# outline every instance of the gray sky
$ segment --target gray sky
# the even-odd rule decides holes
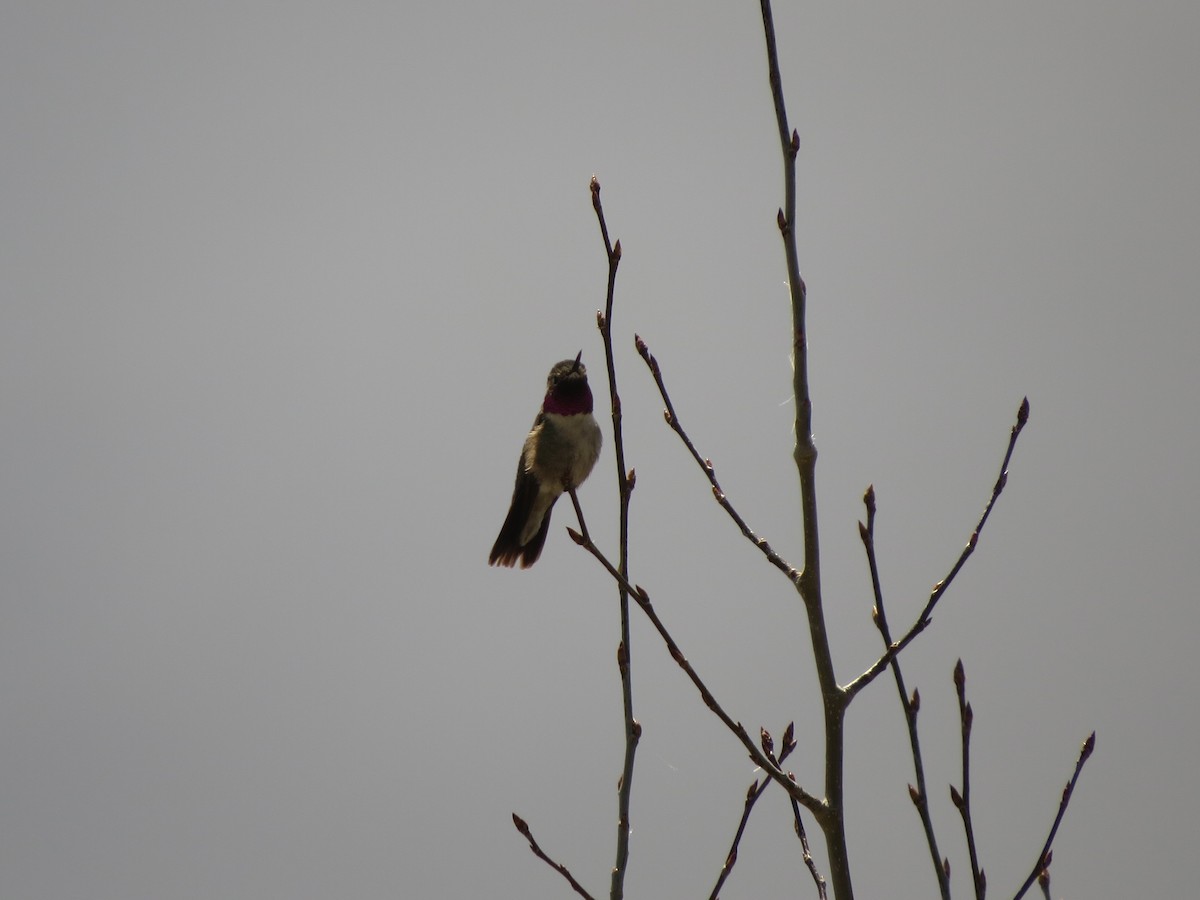
[[[638,331],[663,363],[679,414],[748,522],[800,564],[784,262],[774,222],[782,188],[756,3],[164,4],[12,3],[0,16],[0,442],[0,896],[18,898],[565,897],[568,890],[511,828],[512,811],[597,895],[607,895],[622,748],[615,592],[598,566],[565,538],[560,508],[543,559],[529,572],[491,571],[484,561],[506,510],[515,460],[551,363],[582,349],[599,396],[607,395],[594,313],[604,298],[604,259],[586,185],[598,173],[612,231],[624,244],[615,320],[629,462],[639,472],[632,513],[632,571],[723,704],[752,730],[798,722],[797,776],[816,788],[822,737],[804,617],[787,583],[736,533],[668,428],[631,338]],[[989,492],[1019,400],[1028,393],[1033,416],[978,552],[904,663],[923,700],[922,731],[937,823],[958,896],[970,893],[963,838],[945,786],[959,780],[952,666],[962,656],[976,715],[973,776],[977,831],[992,893],[1009,897],[1035,859],[1084,736],[1099,739],[1055,848],[1055,897],[1183,896],[1192,890],[1199,730],[1192,645],[1200,620],[1190,562],[1197,544],[1196,253],[1200,246],[1200,7],[1193,3],[1080,2],[781,4],[776,14],[790,115],[801,136],[798,237],[810,298],[810,337],[827,610],[840,678],[853,678],[879,651],[856,523],[866,485],[877,486],[879,554],[892,623],[908,623],[959,552]],[[633,634],[636,712],[645,729],[635,774],[630,897],[707,896],[735,827],[753,768],[638,617]],[[893,686],[883,678],[849,712],[849,829],[860,896],[928,896],[936,889],[906,786],[912,770]],[[780,791],[768,792],[751,821],[726,899],[809,886]],[[613,549],[616,505],[609,419],[600,415],[609,444],[582,497],[598,541]]]

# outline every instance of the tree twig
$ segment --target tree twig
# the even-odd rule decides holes
[[[801,276],[796,241],[796,161],[800,142],[797,130],[789,129],[770,0],[760,0],[768,63],[768,74],[784,167],[784,205],[777,212],[777,223],[784,246],[792,311],[793,390],[795,406],[795,447],[793,455],[799,477],[803,522],[804,566],[795,583],[803,599],[821,694],[825,731],[825,799],[828,815],[818,819],[825,836],[834,896],[839,900],[854,900],[845,829],[844,788],[844,717],[848,700],[836,678],[822,604],[815,472],[817,452],[812,435],[812,405],[809,387],[806,323],[806,286]]]
[[[1008,468],[1018,438],[1029,418],[1030,406],[1027,396],[1020,405],[1009,439],[998,477],[981,516],[962,551],[946,576],[934,586],[926,604],[907,633],[897,642],[888,641],[886,652],[864,672],[845,687],[848,702],[880,674],[891,662],[893,658],[930,624],[932,611],[975,550],[979,538],[996,502],[1006,486],[1008,475]]]
[[[1083,743],[1071,779],[1063,790],[1057,814],[1034,868],[1018,892],[1014,895],[1014,900],[1019,900],[1043,871],[1047,871],[1047,888],[1048,886],[1048,871],[1051,860],[1051,848],[1058,829],[1064,816],[1074,789],[1084,765],[1092,754],[1095,748],[1096,737],[1094,730]]]
[[[801,816],[799,805],[794,798],[789,798],[792,806],[794,818],[794,829],[801,844],[804,861],[812,877],[818,893],[819,900],[826,900],[827,896],[826,879],[819,873],[811,852],[807,836]]]
[[[721,889],[736,863],[738,854],[738,848],[749,818],[755,804],[772,782],[769,777],[762,780],[753,782],[746,794],[743,811],[726,859],[710,896],[710,900],[717,900]]]
[[[798,584],[800,572],[793,567],[774,550],[766,539],[755,534],[731,503],[717,481],[711,460],[702,458],[680,422],[666,387],[658,361],[650,352],[644,340],[635,333],[635,348],[647,365],[655,381],[665,405],[664,416],[667,423],[678,435],[711,484],[714,497],[739,528],[743,535],[760,550],[773,565],[785,574],[794,585]]]
[[[531,850],[536,856],[558,872],[567,880],[576,893],[588,900],[595,900],[573,876],[565,865],[556,862],[543,851],[533,836],[527,822],[514,812],[512,816],[513,822],[518,831],[527,839]]]
[[[742,815],[728,854],[717,881],[710,895],[710,900],[716,900],[723,885],[737,861],[738,848],[753,807],[772,781],[766,777],[762,782],[755,781],[747,791]],[[795,727],[793,722],[788,724],[783,735],[781,752],[777,758],[774,754],[774,742],[765,728],[760,730],[760,742],[764,753],[780,766],[797,746],[794,736]],[[796,832],[801,842],[805,861],[816,883],[821,900],[825,899],[824,880],[816,869],[807,841],[798,803],[794,798],[789,798],[794,812]]]
[[[915,785],[910,785],[910,796],[913,800],[923,827],[942,899],[950,900],[950,887],[947,869],[938,847],[930,810],[918,729],[918,715],[920,707],[920,694],[915,688],[910,698],[896,653],[899,646],[892,643],[884,602],[874,541],[876,506],[875,492],[872,484],[862,498],[866,509],[866,523],[859,522],[859,528],[869,567],[874,597],[873,619],[889,652],[883,654],[893,672],[899,699],[905,716],[914,768]]]
[[[655,611],[647,591],[640,586],[629,583],[590,538],[585,536],[586,528],[579,503],[575,502],[576,511],[580,518],[580,532],[568,527],[568,533],[575,542],[589,552],[634,599],[660,635],[673,659],[680,666],[699,692],[704,703],[742,743],[755,763],[766,772],[803,806],[810,811],[822,826],[829,813],[828,805],[798,785],[791,774],[782,770],[754,743],[744,726],[732,718],[719,703],[687,659]]]
[[[818,870],[812,855],[801,813],[799,804],[794,797],[789,797],[794,817],[794,829],[802,848],[803,859],[812,877],[818,893],[818,900],[826,900],[827,896],[825,879]],[[778,760],[781,764],[797,745],[794,735],[794,723],[789,723],[784,733],[783,740],[784,745]],[[764,746],[764,750],[769,749]]]
[[[619,499],[619,551],[618,570],[622,577],[618,582],[621,636],[617,656],[622,689],[625,741],[624,757],[618,791],[618,825],[616,858],[612,872],[610,891],[610,900],[621,900],[629,856],[630,806],[636,749],[642,729],[634,716],[632,693],[632,676],[628,582],[628,514],[630,497],[635,481],[634,473],[625,469],[621,405],[617,388],[611,328],[616,276],[621,256],[621,241],[611,242],[601,201],[599,180],[593,175],[590,183],[592,202],[604,243],[608,266],[605,308],[603,313],[597,312],[597,324],[603,339],[609,387]],[[573,490],[571,496],[582,527],[583,516]]]
[[[951,797],[963,820],[966,839],[976,900],[983,900],[986,892],[986,876],[979,864],[970,803],[971,798],[970,783],[970,738],[973,721],[973,711],[970,703],[966,701],[965,688],[965,669],[960,658],[954,669],[954,680],[960,713],[962,768],[962,786],[961,793],[951,786]]]

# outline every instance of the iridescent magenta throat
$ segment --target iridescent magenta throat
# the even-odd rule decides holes
[[[591,413],[593,409],[593,400],[590,388],[584,386],[582,390],[568,392],[562,391],[547,393],[543,403],[543,412],[563,415],[571,415]]]

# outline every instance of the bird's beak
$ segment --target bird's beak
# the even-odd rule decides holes
[[[582,355],[582,349],[577,356],[574,362],[574,366],[572,371],[576,371],[579,369]]]

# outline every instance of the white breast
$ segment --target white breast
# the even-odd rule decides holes
[[[538,473],[549,480],[568,479],[572,485],[577,487],[588,477],[598,458],[602,440],[600,428],[591,414],[562,415],[548,412],[544,417],[542,438],[544,442],[537,468],[542,468],[541,462],[550,463],[556,472],[545,471]]]

